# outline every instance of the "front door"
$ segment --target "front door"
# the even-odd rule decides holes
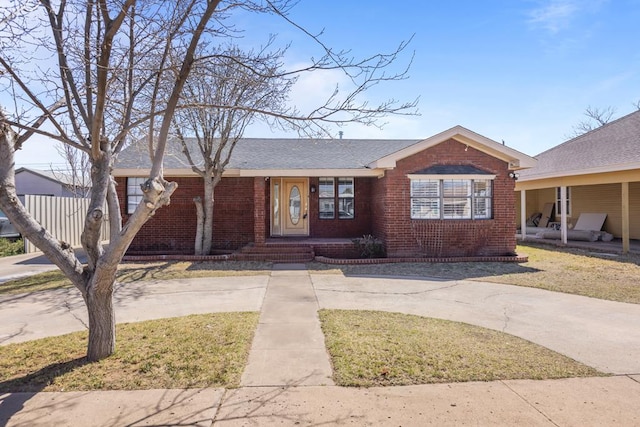
[[[291,236],[295,235],[302,236],[308,236],[309,232],[308,209],[308,178],[271,178],[271,235]]]

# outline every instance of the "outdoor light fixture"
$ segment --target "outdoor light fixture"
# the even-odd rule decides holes
[[[519,174],[515,172],[513,172],[513,171],[509,173],[509,177],[514,180],[517,180],[519,178]]]
[[[310,193],[315,193],[316,191],[316,186],[315,184],[311,184],[310,189]]]

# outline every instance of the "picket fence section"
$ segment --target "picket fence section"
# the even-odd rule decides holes
[[[85,217],[89,207],[90,199],[86,198],[58,197],[35,195],[25,195],[24,205],[28,212],[46,229],[56,238],[69,244],[74,247],[81,247],[81,235],[84,225]],[[109,236],[109,223],[106,214],[103,222],[101,234],[103,240],[108,240]],[[25,238],[25,253],[30,253],[39,252],[38,248]]]

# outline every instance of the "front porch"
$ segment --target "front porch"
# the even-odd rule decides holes
[[[528,234],[523,242],[521,234],[515,234],[519,244],[520,243],[537,243],[560,247],[574,248],[601,253],[616,254],[622,254],[625,252],[622,238],[615,238],[610,242],[598,241],[593,242],[585,241],[569,240],[565,243],[561,240],[538,238]],[[630,239],[628,253],[640,254],[640,240]]]
[[[253,261],[286,262],[286,263],[307,262],[313,261],[317,255],[329,258],[355,258],[359,256],[353,241],[347,238],[278,237],[266,238],[264,244],[259,244],[251,243],[245,246],[233,256],[236,260]]]

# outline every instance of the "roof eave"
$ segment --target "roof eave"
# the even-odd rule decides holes
[[[640,169],[640,162],[632,162],[632,163],[612,165],[606,165],[606,166],[584,169],[565,171],[567,170],[554,172],[543,174],[539,174],[528,176],[520,176],[519,181],[525,182],[567,177],[572,176],[588,175],[595,174],[612,173],[631,170]]]
[[[537,160],[527,155],[469,130],[461,126],[456,126],[445,131],[430,137],[397,152],[372,162],[369,166],[373,168],[377,168],[390,169],[395,168],[397,161],[405,158],[424,150],[451,139],[467,145],[479,151],[483,152],[508,163],[511,170],[517,170],[531,168],[536,165]]]
[[[357,168],[351,169],[347,168],[335,169],[244,169],[232,168],[224,171],[223,177],[270,177],[274,176],[299,177],[345,176],[354,177],[379,177],[384,175],[384,170],[380,169],[364,168]],[[143,169],[122,168],[118,169],[114,169],[113,175],[117,177],[133,177],[148,176],[150,169]],[[164,176],[196,177],[197,175],[190,169],[164,169]]]

